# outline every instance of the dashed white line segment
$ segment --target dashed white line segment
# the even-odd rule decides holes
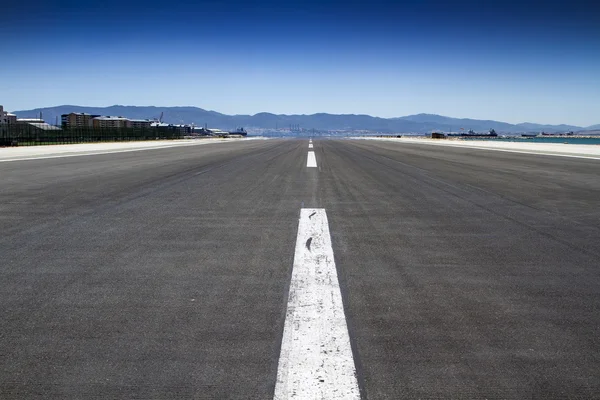
[[[317,164],[315,155],[314,151],[309,151],[308,154],[307,163],[307,167],[317,167]]]
[[[313,148],[313,144],[311,143],[309,143],[308,148],[311,149]]]
[[[322,209],[301,209],[292,275],[274,397],[277,400],[292,399],[360,399],[360,395],[355,368],[334,259],[326,212]]]

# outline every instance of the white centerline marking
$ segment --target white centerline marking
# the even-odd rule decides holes
[[[360,395],[336,269],[326,213],[324,209],[301,209],[292,275],[274,397],[276,400],[293,399],[360,399]]]
[[[308,154],[307,163],[307,167],[317,167],[317,164],[315,155],[314,151],[309,151]]]
[[[313,144],[311,143],[310,142],[308,147],[309,149],[313,148]]]

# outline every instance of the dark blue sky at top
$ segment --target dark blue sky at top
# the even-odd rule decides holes
[[[118,104],[153,105],[194,105],[227,113],[253,113],[263,111],[282,113],[365,113],[387,117],[427,112],[463,117],[502,119],[509,122],[535,122],[587,124],[600,123],[600,5],[590,1],[535,2],[527,1],[424,1],[416,2],[382,1],[171,1],[123,1],[85,2],[51,1],[4,4],[7,17],[0,24],[5,62],[0,62],[0,91],[5,93],[0,99],[9,110],[61,104],[104,105]]]

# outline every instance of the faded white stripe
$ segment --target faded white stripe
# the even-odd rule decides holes
[[[278,400],[291,399],[359,399],[360,397],[355,368],[334,259],[326,213],[324,209],[301,209],[292,276],[291,282],[274,398]]]
[[[317,164],[315,155],[314,151],[309,151],[308,154],[307,163],[307,167],[317,167]]]

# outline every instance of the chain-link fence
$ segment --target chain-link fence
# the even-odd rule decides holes
[[[29,124],[0,125],[0,147],[11,146],[24,146],[102,142],[131,141],[154,140],[172,140],[182,138],[187,134],[177,127],[120,128],[61,128],[48,125],[47,126],[39,127]]]

